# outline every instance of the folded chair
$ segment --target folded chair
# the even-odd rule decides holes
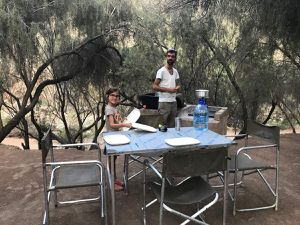
[[[124,190],[127,194],[128,192],[128,181],[139,175],[143,173],[143,167],[144,159],[148,159],[149,162],[151,162],[151,165],[161,165],[162,158],[160,155],[142,154],[137,155],[129,154],[125,156],[124,161],[123,174],[124,186]],[[155,118],[150,118],[150,119],[145,116],[144,118],[143,115],[142,115],[138,122],[142,123],[143,124],[155,127],[158,127],[158,125],[163,123],[163,120],[162,115],[158,114],[160,115],[155,115]],[[140,165],[140,169],[138,171],[130,173],[130,169],[134,164],[138,164]]]
[[[124,190],[127,194],[129,189],[128,186],[128,181],[139,175],[143,173],[143,169],[142,168],[139,170],[135,172],[132,172],[129,176],[129,168],[135,163],[140,164],[142,167],[144,163],[145,158],[146,160],[147,158],[149,165],[150,163],[153,167],[156,164],[161,164],[162,158],[160,155],[156,156],[147,154],[143,154],[135,155],[130,154],[126,155],[125,154],[124,163],[123,175],[124,185]]]
[[[160,203],[159,220],[159,225],[163,225],[163,210],[165,210],[180,217],[185,220],[181,225],[187,224],[192,221],[198,224],[208,224],[201,218],[201,214],[218,201],[218,193],[200,176],[219,171],[225,171],[227,168],[227,148],[223,147],[222,148],[190,150],[181,149],[163,154],[163,165],[161,177],[161,183],[153,182],[148,183],[150,190],[154,193],[156,200]],[[145,159],[144,172],[143,197],[143,207],[144,225],[146,225],[146,209],[155,202],[155,200],[146,205],[146,167],[151,165]],[[181,212],[174,208],[177,205],[193,205],[193,204],[197,205],[197,211],[191,216]],[[177,178],[188,177],[177,184],[173,185],[168,183],[166,179],[171,177],[172,179]],[[202,207],[200,209],[199,207],[201,203]]]
[[[229,172],[234,174],[233,193],[228,192],[233,202],[233,215],[236,215],[236,211],[249,211],[273,208],[276,210],[278,209],[278,187],[279,165],[280,135],[280,131],[279,127],[275,126],[267,126],[248,119],[247,123],[246,146],[239,148],[235,154],[229,157],[231,158],[229,168]],[[261,178],[263,182],[274,197],[274,201],[272,204],[264,206],[249,208],[238,208],[237,204],[238,196],[238,188],[244,181],[245,176],[252,174],[257,174]],[[267,170],[274,170],[274,177],[272,185],[263,174]],[[250,145],[248,140],[249,136],[257,141],[260,141],[260,144]],[[259,153],[268,154],[264,156],[266,156],[267,160],[263,159],[263,157],[259,157]],[[257,190],[263,197],[263,190]],[[241,177],[238,181],[238,174],[241,173]]]
[[[49,205],[52,192],[54,195],[54,202],[55,206],[66,204],[88,202],[99,202],[101,209],[100,215],[102,224],[107,224],[105,190],[105,180],[107,173],[105,168],[100,161],[101,156],[99,146],[95,143],[74,144],[56,145],[55,148],[69,148],[87,145],[97,147],[98,151],[99,160],[66,161],[54,161],[54,154],[51,135],[51,128],[45,134],[42,140],[42,160],[43,174],[44,192],[45,210],[43,220],[43,224],[50,224],[49,211]],[[82,199],[63,201],[58,201],[57,190],[61,190],[65,189],[90,187],[95,186],[99,188],[96,196],[88,198]],[[50,152],[50,160],[48,155]]]

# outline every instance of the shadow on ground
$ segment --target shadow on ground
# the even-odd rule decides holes
[[[19,150],[15,147],[4,145],[0,145],[0,171],[1,175],[0,190],[0,224],[7,225],[34,225],[41,224],[43,207],[43,194],[41,161],[41,155],[40,151],[23,151]],[[267,210],[255,212],[238,213],[235,217],[231,216],[232,205],[229,201],[227,224],[232,225],[300,225],[300,194],[299,190],[300,182],[300,135],[290,134],[283,134],[281,138],[280,173],[279,209],[276,213],[274,210]],[[142,199],[142,177],[137,177],[129,183],[130,194],[127,197],[123,192],[116,193],[117,225],[138,225],[142,224],[142,215],[141,211]],[[59,207],[55,209],[52,204],[51,224],[60,225],[100,225],[99,210],[98,205],[94,203]],[[270,198],[263,184],[260,184],[256,178],[248,179],[245,186],[241,191],[242,198],[240,202],[241,206],[245,205],[259,204],[264,201],[260,197]],[[205,218],[208,223],[215,225],[222,223],[222,201],[220,201],[205,213]],[[96,157],[96,153],[91,151],[86,152],[71,150],[59,152],[59,158],[71,157],[73,159],[83,159],[83,154],[85,159]],[[148,225],[158,225],[157,215],[158,209],[157,204],[148,209]],[[163,224],[168,225],[179,224],[181,220],[167,213]],[[121,174],[123,158],[119,156],[118,161],[118,174]],[[94,191],[90,189],[84,194],[90,194]],[[186,211],[191,211],[192,208],[185,208]]]

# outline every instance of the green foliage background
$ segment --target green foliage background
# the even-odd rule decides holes
[[[97,116],[101,116],[101,112],[93,106],[105,105],[105,90],[110,86],[119,86],[125,98],[124,103],[136,105],[138,95],[152,92],[151,86],[157,70],[165,63],[164,53],[172,46],[178,50],[176,67],[179,71],[183,95],[187,103],[195,103],[194,90],[202,88],[210,91],[209,104],[228,107],[230,112],[229,117],[229,125],[243,126],[243,122],[248,118],[271,124],[278,124],[284,127],[299,124],[300,80],[300,3],[296,0],[283,1],[278,0],[248,1],[243,0],[233,1],[220,1],[198,0],[187,1],[177,0],[173,1],[165,0],[154,1],[136,0],[111,1],[103,0],[68,0],[54,1],[0,0],[0,108],[1,112],[0,125],[1,130],[18,112],[22,104],[29,104],[21,101],[24,91],[29,88],[37,68],[50,58],[64,52],[71,51],[81,44],[99,36],[93,44],[106,50],[97,52],[92,46],[84,49],[86,57],[95,53],[87,66],[72,82],[46,88],[34,112],[24,118],[29,124],[30,132],[36,137],[31,116],[33,113],[40,126],[52,125],[60,130],[61,136],[68,136],[68,127],[75,132],[81,131],[76,122],[80,117],[84,126],[90,125]],[[50,77],[56,77],[71,71],[76,66],[71,63],[72,59],[68,58],[60,61],[47,68],[47,72],[39,78],[39,83]],[[66,98],[64,105],[59,97],[59,89],[68,90],[73,99],[77,99],[78,107],[82,109],[77,117],[69,116],[66,124],[62,126],[62,113],[68,111],[68,115],[74,115],[75,106],[70,107],[72,101]],[[23,132],[27,123],[22,123],[18,128]],[[275,111],[267,118],[273,104]],[[73,136],[73,143],[78,138]]]

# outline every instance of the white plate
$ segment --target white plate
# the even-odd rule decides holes
[[[145,131],[152,132],[158,132],[156,131],[158,130],[153,127],[146,125],[138,123],[134,123],[133,122],[132,127],[138,129]]]
[[[181,138],[177,138],[165,139],[165,142],[169,145],[173,146],[177,146],[194,145],[199,144],[200,142],[199,140],[189,137],[179,137]]]
[[[134,108],[126,118],[124,122],[125,123],[132,123],[132,124],[136,122],[139,118],[141,114],[139,109],[135,108]],[[127,131],[131,128],[125,127],[124,127],[120,130]]]
[[[139,109],[135,108],[134,108],[127,117],[126,117],[129,122],[131,123],[135,123],[139,118],[141,114]]]
[[[130,140],[127,136],[123,135],[108,135],[103,137],[105,142],[109,144],[110,145],[121,145],[130,143]]]

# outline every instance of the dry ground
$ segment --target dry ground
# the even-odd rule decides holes
[[[6,145],[0,144],[0,171],[1,175],[0,190],[0,225],[34,225],[41,224],[43,207],[43,194],[41,162],[41,155],[40,151],[22,151],[15,147]],[[300,225],[300,135],[292,134],[283,134],[281,137],[281,162],[279,200],[279,209],[276,213],[274,210],[267,210],[255,212],[238,213],[234,218],[231,213],[232,205],[229,201],[228,208],[228,217],[227,224],[232,225]],[[130,194],[127,196],[122,193],[116,193],[117,205],[117,225],[138,225],[142,224],[141,203],[141,195],[142,191],[141,180],[141,176],[130,182]],[[51,213],[52,224],[69,225],[88,225],[101,224],[98,214],[98,204],[82,204],[56,208],[52,206],[52,215]],[[269,200],[269,196],[261,184],[255,178],[247,179],[246,187],[241,192],[242,198],[240,205],[259,204],[264,201],[261,196],[265,197]],[[206,221],[214,225],[221,224],[222,206],[221,200],[205,213]],[[97,157],[94,151],[87,152],[67,150],[63,152],[58,152],[59,158],[70,157],[74,159],[90,158]],[[157,218],[158,207],[155,205],[148,210],[148,225],[158,225]],[[167,213],[163,224],[168,225],[179,224],[180,220],[173,216]],[[118,157],[118,174],[121,174],[122,164],[122,157]],[[187,212],[192,209],[186,208]],[[248,196],[244,193],[251,193]]]

